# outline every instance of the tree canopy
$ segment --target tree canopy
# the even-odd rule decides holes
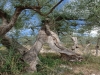
[[[0,41],[3,45],[9,49],[13,47],[14,47],[13,49],[14,51],[18,51],[22,57],[20,58],[30,66],[26,66],[26,71],[30,72],[34,72],[36,69],[36,65],[37,65],[39,61],[38,54],[44,44],[45,43],[49,44],[50,48],[51,48],[60,53],[62,57],[65,57],[81,61],[82,57],[81,55],[74,52],[68,49],[62,45],[58,36],[61,34],[65,35],[66,33],[70,34],[77,33],[82,34],[85,32],[92,32],[90,31],[94,28],[98,28],[100,23],[99,21],[100,17],[99,13],[100,13],[99,9],[100,5],[99,6],[100,1],[98,0],[76,0],[72,1],[62,0],[0,0]],[[21,30],[25,30],[30,29],[33,33],[36,32],[36,33],[39,32],[39,33],[34,44],[31,48],[30,50],[29,50],[15,40],[15,37],[9,38],[7,35],[6,37],[7,32],[12,33],[12,32],[16,32],[16,35],[18,35],[19,39],[21,35],[18,33],[23,32],[25,32]],[[75,45],[73,49],[74,49],[78,46],[76,45]],[[29,42],[30,40],[26,38]],[[74,42],[78,42],[76,41],[74,40]],[[57,35],[56,33],[58,33],[58,35]],[[28,36],[30,35],[25,35]],[[74,37],[73,39],[75,39]],[[38,30],[39,29],[41,30]],[[77,38],[76,39],[77,41]]]
[[[9,1],[3,0],[5,1],[1,1],[0,6],[0,14],[1,14],[0,16],[2,19],[0,23],[1,23],[1,25],[12,24],[9,22],[13,22],[12,25],[14,24],[15,30],[16,28],[19,29],[24,27],[33,29],[37,27],[39,27],[37,26],[35,27],[34,23],[30,22],[30,18],[31,20],[33,16],[38,15],[38,20],[39,18],[41,22],[39,23],[41,24],[46,17],[49,17],[51,22],[52,23],[55,25],[51,26],[52,29],[57,31],[58,33],[61,32],[65,31],[65,32],[69,30],[72,30],[71,25],[70,19],[71,20],[76,20],[80,18],[76,15],[77,14],[71,12],[72,10],[71,11],[70,7],[61,5],[61,8],[57,6],[62,2],[64,2],[63,0],[59,1],[58,0],[56,1],[48,0],[42,1],[44,0],[36,0],[32,1],[34,0],[30,1],[24,0],[25,1],[21,0],[12,1],[14,0],[7,0]],[[4,30],[9,31],[9,28],[8,30],[6,29]],[[66,5],[68,3],[64,4]],[[69,11],[70,9],[70,12],[67,12]],[[2,26],[0,27],[5,27],[3,26]],[[63,7],[63,11],[62,9]],[[40,26],[42,25],[38,25]],[[5,34],[4,32],[3,34]],[[6,27],[7,29],[7,26]]]

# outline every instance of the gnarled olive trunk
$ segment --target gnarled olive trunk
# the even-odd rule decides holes
[[[31,49],[27,52],[25,54],[23,58],[25,62],[29,64],[28,68],[27,66],[27,71],[30,72],[34,72],[36,70],[36,66],[38,63],[39,58],[38,60],[38,54],[40,51],[44,43],[45,43],[49,44],[50,48],[51,48],[56,51],[60,53],[62,54],[60,55],[63,55],[67,58],[68,57],[72,59],[79,60],[79,62],[82,57],[78,54],[70,50],[69,50],[62,45],[56,33],[52,32],[48,26],[49,25],[45,25],[45,26],[40,29],[42,30],[40,30],[37,38],[35,43]]]
[[[39,32],[39,33],[37,37],[36,41],[30,50],[24,54],[23,59],[29,66],[26,67],[26,71],[31,72],[35,73],[33,72],[36,71],[36,65],[37,65],[39,61],[38,54],[40,51],[43,45],[46,41],[47,40],[47,36],[44,30],[42,28]]]
[[[2,25],[0,27],[0,38],[2,38],[1,43],[8,48],[14,47],[13,48],[13,49],[19,52],[20,52],[20,54],[24,57],[22,58],[29,66],[26,67],[26,71],[31,72],[37,71],[36,70],[36,65],[37,65],[39,60],[38,58],[38,54],[40,51],[42,47],[45,42],[49,44],[49,45],[53,50],[57,51],[66,57],[72,57],[76,59],[80,59],[81,57],[80,55],[76,54],[77,53],[71,51],[67,49],[61,44],[59,39],[57,35],[55,34],[57,33],[52,32],[48,26],[46,24],[45,26],[40,29],[42,30],[40,30],[38,35],[36,41],[30,50],[28,50],[28,49],[24,47],[13,39],[12,39],[8,37],[3,35],[6,35],[7,32],[11,30],[11,29],[15,24],[17,20],[17,19],[21,12],[25,9],[31,9],[35,11],[42,16],[48,16],[60,3],[64,0],[60,0],[56,5],[52,7],[50,11],[46,14],[43,14],[40,10],[43,8],[38,5],[38,6],[18,6],[14,7],[16,8],[14,12],[13,16],[10,17],[10,21],[7,17],[8,14],[2,10],[0,8],[0,19],[2,19]],[[64,18],[61,17],[58,17],[55,21],[58,21]],[[68,19],[69,21],[69,18],[65,18]],[[72,21],[72,16],[71,19]]]
[[[40,51],[44,43],[45,43],[49,44],[50,48],[60,53],[62,53],[60,54],[66,58],[75,59],[76,60],[80,60],[82,57],[78,54],[70,50],[69,50],[62,45],[59,38],[57,34],[50,30],[49,26],[48,25],[44,25],[46,26],[43,26],[39,32],[39,33],[35,42],[31,49],[29,50],[21,45],[13,39],[7,38],[9,37],[4,36],[1,42],[2,42],[2,44],[8,48],[14,45],[12,44],[14,43],[17,45],[13,48],[15,48],[15,50],[19,51],[23,56],[23,58],[22,59],[29,65],[27,66],[26,67],[26,71],[28,72],[32,72],[33,74],[35,70],[36,72],[36,65],[37,65],[39,61],[38,54]]]

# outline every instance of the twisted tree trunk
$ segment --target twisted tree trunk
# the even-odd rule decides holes
[[[23,57],[23,59],[29,66],[26,67],[26,71],[30,72],[34,72],[36,69],[36,65],[37,65],[39,60],[38,58],[38,54],[40,51],[42,47],[45,42],[49,44],[49,45],[52,49],[57,51],[66,57],[68,57],[66,56],[72,57],[78,60],[79,58],[80,60],[81,56],[77,54],[76,53],[71,51],[67,49],[61,44],[59,39],[57,35],[55,34],[57,33],[52,32],[48,26],[46,24],[44,27],[43,26],[39,32],[38,36],[35,43],[34,44],[30,50],[29,50],[21,45],[13,39],[12,39],[8,37],[3,35],[6,35],[7,32],[11,30],[11,29],[15,24],[17,20],[17,19],[21,12],[25,9],[31,9],[35,11],[42,16],[48,16],[60,3],[64,0],[60,0],[55,6],[51,8],[51,10],[46,14],[44,14],[39,10],[43,7],[38,6],[21,6],[16,7],[15,11],[13,15],[10,19],[10,22],[9,19],[7,17],[8,14],[2,10],[0,8],[0,15],[1,13],[0,17],[2,20],[2,25],[0,27],[0,38],[2,38],[1,43],[8,48],[9,48],[13,47],[14,49],[15,50],[20,52]],[[62,19],[62,16],[61,18],[59,17],[55,20],[57,21]],[[40,8],[38,9],[37,7],[38,7]],[[65,18],[68,19],[70,18]],[[72,21],[72,18],[71,19]]]
[[[70,50],[69,50],[62,45],[56,33],[52,32],[46,24],[45,26],[40,29],[42,30],[40,30],[37,38],[35,43],[31,49],[27,52],[25,54],[23,58],[25,62],[29,64],[28,68],[27,66],[27,71],[30,72],[34,72],[36,70],[36,66],[38,63],[39,58],[38,60],[38,54],[40,51],[42,47],[45,42],[49,44],[50,48],[60,53],[62,54],[60,55],[64,55],[64,57],[68,58],[69,57],[73,59],[77,60],[81,61],[80,60],[82,57],[78,54]]]
[[[51,49],[52,49],[60,53],[62,53],[60,54],[66,58],[78,60],[79,60],[79,62],[82,57],[78,54],[70,50],[69,50],[62,45],[57,34],[51,31],[48,25],[45,25],[45,26],[40,29],[42,30],[40,30],[38,35],[36,41],[30,50],[29,50],[21,45],[13,39],[7,38],[9,37],[4,36],[1,42],[2,42],[2,44],[8,48],[9,48],[14,45],[13,44],[14,42],[16,46],[14,46],[14,49],[20,52],[23,56],[22,60],[23,59],[28,65],[27,67],[26,65],[26,71],[28,72],[32,72],[33,74],[35,70],[36,72],[36,65],[37,65],[39,61],[38,54],[40,51],[44,43],[48,43]]]

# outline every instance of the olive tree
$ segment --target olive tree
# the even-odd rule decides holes
[[[58,33],[61,25],[64,21],[65,20],[69,20],[78,19],[78,16],[73,15],[68,15],[64,16],[63,14],[57,13],[57,9],[55,10],[56,7],[64,1],[62,0],[58,1],[44,0],[29,0],[31,1],[25,0],[8,0],[10,1],[3,0],[3,1],[1,0],[0,7],[0,33],[1,43],[9,49],[10,48],[14,46],[14,50],[18,51],[22,56],[22,60],[28,64],[30,66],[26,66],[26,68],[25,68],[27,72],[32,72],[36,71],[36,65],[37,65],[39,61],[38,54],[40,51],[44,43],[48,43],[51,48],[56,51],[62,54],[60,56],[72,59],[79,60],[82,58],[81,55],[78,54],[70,50],[69,50],[62,45],[59,38],[57,34],[51,30],[54,26],[58,28]],[[18,24],[20,29],[21,22],[23,22],[23,23],[28,20],[24,18],[29,18],[33,15],[37,14],[41,16],[42,18],[39,19],[43,19],[43,18],[45,19],[40,21],[43,23],[39,26],[41,27],[39,31],[35,42],[29,51],[26,47],[24,47],[15,40],[13,39],[15,38],[11,38],[6,35],[12,28],[17,26]],[[8,8],[8,10],[6,6],[8,2],[10,4]],[[61,24],[62,19],[63,21]],[[54,18],[53,19],[53,20],[50,19]],[[28,16],[26,15],[29,14]],[[56,21],[56,25],[55,23]]]

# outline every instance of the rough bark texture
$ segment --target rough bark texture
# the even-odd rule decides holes
[[[9,49],[9,48],[13,47],[14,49],[15,50],[20,52],[21,54],[22,56],[23,54],[23,59],[29,66],[25,69],[29,72],[34,72],[36,69],[36,64],[38,63],[38,59],[39,61],[37,54],[38,56],[39,51],[40,51],[42,46],[44,43],[45,41],[46,43],[47,37],[48,32],[44,30],[46,29],[43,28],[41,29],[38,36],[36,41],[32,48],[29,50],[21,45],[13,39],[9,38],[10,37],[5,36],[6,33],[11,30],[11,29],[15,24],[18,18],[18,17],[23,10],[26,9],[31,9],[35,11],[36,11],[36,13],[40,14],[42,16],[48,16],[51,12],[52,14],[52,11],[64,0],[60,0],[57,4],[53,6],[47,14],[43,14],[40,10],[42,7],[38,5],[39,6],[26,6],[28,5],[24,6],[19,6],[15,7],[14,15],[10,16],[9,20],[7,16],[9,15],[1,9],[0,10],[0,19],[2,19],[2,25],[0,25],[0,38],[2,39],[1,42],[1,43]]]
[[[64,0],[60,0],[57,4],[52,7],[50,11],[46,14],[43,14],[40,10],[42,7],[41,8],[38,3],[38,6],[20,6],[16,7],[14,14],[13,14],[11,18],[10,16],[10,21],[7,17],[7,13],[6,13],[2,10],[0,8],[0,17],[2,20],[2,25],[0,25],[0,38],[2,38],[1,43],[8,48],[14,47],[13,48],[15,49],[13,50],[19,51],[23,56],[23,60],[29,65],[26,67],[26,71],[28,72],[32,72],[36,71],[36,65],[37,65],[39,61],[38,57],[38,53],[39,53],[42,47],[45,42],[49,44],[49,45],[53,50],[57,51],[66,57],[71,57],[77,60],[81,58],[81,56],[77,54],[76,53],[69,50],[64,47],[61,43],[57,35],[55,34],[57,33],[52,32],[48,26],[46,24],[45,26],[40,29],[42,30],[40,30],[38,35],[36,41],[30,50],[29,50],[21,45],[13,39],[10,38],[6,36],[4,36],[15,24],[17,20],[18,17],[22,11],[22,10],[27,9],[31,9],[35,11],[42,16],[48,16],[60,3]],[[59,17],[58,19],[56,19],[58,22]]]
[[[76,60],[77,60],[81,61],[80,60],[82,57],[78,54],[70,50],[69,50],[61,44],[61,42],[57,34],[53,32],[49,29],[48,25],[47,24],[48,29],[47,27],[48,31],[52,34],[49,36],[48,37],[48,41],[47,42],[52,49],[60,53],[61,53],[62,56],[64,56],[64,58],[68,58],[69,55],[71,59],[71,57]],[[73,56],[74,56],[74,57],[73,58]]]
[[[57,4],[53,6],[49,12],[45,14],[44,14],[39,10],[43,7],[39,6],[26,6],[28,5],[24,6],[17,6],[14,13],[12,17],[10,17],[10,22],[7,17],[9,15],[1,9],[0,10],[0,17],[2,20],[2,25],[0,25],[0,37],[4,35],[10,30],[11,30],[11,29],[15,24],[17,20],[17,19],[21,12],[25,9],[31,9],[35,11],[42,16],[48,16],[51,12],[52,14],[52,11],[64,0],[60,0]]]
[[[85,48],[84,51],[85,54],[88,54],[90,52],[89,49],[88,49],[91,44],[92,43],[88,43]]]
[[[100,38],[97,39],[96,51],[96,56],[98,56],[99,44]]]
[[[36,72],[36,65],[37,65],[39,61],[38,57],[38,53],[39,53],[43,45],[46,41],[47,40],[47,36],[45,32],[44,30],[43,32],[42,28],[39,32],[38,36],[37,37],[36,41],[30,50],[24,54],[23,59],[29,66],[26,67],[26,71],[29,72],[33,72],[33,74],[35,70]]]
[[[71,38],[74,43],[73,47],[72,45],[72,49],[75,53],[76,49],[77,47],[78,49],[78,41],[77,37],[71,37]]]
[[[0,37],[6,34],[15,24],[15,22],[16,22],[18,17],[23,9],[19,8],[16,8],[16,9],[13,15],[10,20],[9,22],[6,15],[5,17],[5,12],[3,11],[2,13],[0,12],[2,16],[0,16],[1,19],[2,17],[3,22],[1,26],[0,27]],[[6,12],[6,14],[7,14],[7,13]]]
[[[29,72],[33,72],[36,71],[36,66],[38,63],[39,59],[38,58],[38,54],[40,51],[42,47],[45,42],[49,44],[50,48],[60,53],[66,57],[67,59],[69,57],[73,59],[77,60],[81,61],[80,60],[82,57],[78,54],[72,51],[67,49],[68,48],[63,47],[63,46],[60,41],[56,33],[52,32],[46,24],[46,26],[41,28],[41,30],[40,30],[36,41],[32,48],[27,52],[25,54],[23,58],[26,63],[30,65],[27,67],[27,71]]]
[[[19,52],[22,56],[26,51],[27,53],[28,49],[24,47],[15,40],[12,38],[7,37],[9,36],[3,36],[1,42],[3,45],[9,49],[12,48],[17,52]]]
[[[40,30],[38,35],[36,41],[30,50],[29,50],[25,48],[13,39],[11,39],[6,36],[4,36],[1,42],[2,42],[2,44],[8,48],[12,47],[13,45],[15,49],[15,50],[19,51],[23,56],[23,58],[22,59],[29,65],[27,66],[26,67],[26,71],[28,72],[32,72],[33,74],[35,70],[36,72],[36,66],[39,62],[38,54],[40,51],[44,43],[48,43],[51,49],[52,49],[60,53],[62,53],[60,54],[66,58],[78,60],[79,60],[79,62],[82,57],[78,54],[70,50],[69,50],[62,45],[57,34],[51,31],[48,25],[45,25],[45,26],[40,29],[42,30]]]

